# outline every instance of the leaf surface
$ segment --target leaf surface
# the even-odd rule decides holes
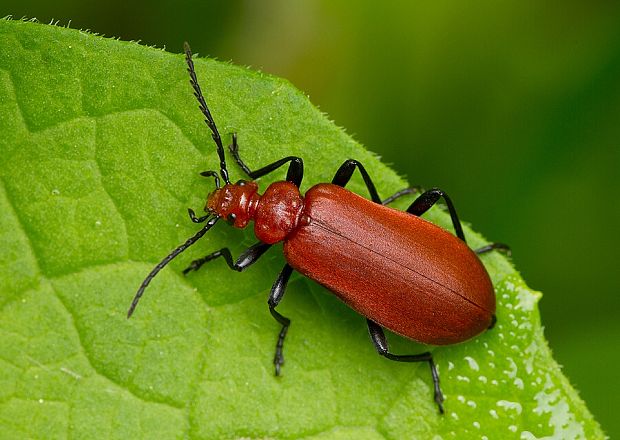
[[[310,439],[493,438],[600,438],[604,435],[553,360],[543,336],[536,304],[541,295],[529,289],[505,257],[494,252],[482,257],[495,283],[498,300],[498,325],[467,344],[434,349],[445,395],[446,416],[437,415],[427,365],[393,363],[378,356],[368,338],[364,320],[314,282],[295,276],[279,309],[293,321],[286,343],[286,362],[280,379],[273,376],[273,350],[279,327],[269,314],[265,298],[284,261],[278,246],[243,274],[231,273],[222,260],[184,278],[180,272],[191,260],[227,245],[235,255],[255,241],[250,232],[236,231],[222,223],[160,273],[149,288],[131,321],[124,316],[138,284],[159,260],[198,229],[187,217],[186,208],[201,208],[213,182],[199,176],[200,171],[218,168],[215,149],[192,94],[182,56],[74,30],[19,21],[1,20],[0,25],[0,285],[0,438],[306,438]],[[306,170],[303,189],[332,178],[337,167],[348,157],[364,162],[384,197],[406,186],[406,182],[313,107],[307,98],[284,80],[212,60],[196,58],[198,76],[225,143],[237,132],[243,157],[254,169],[288,155],[303,156]],[[426,348],[390,334],[393,352],[416,353]],[[426,218],[450,229],[449,215],[435,207]],[[486,244],[484,238],[465,227],[472,248]],[[365,195],[363,183],[356,176],[350,189]],[[244,177],[232,160],[229,166],[233,180]],[[260,182],[263,188],[284,171]]]

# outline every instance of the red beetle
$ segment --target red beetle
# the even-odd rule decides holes
[[[303,197],[298,190],[304,174],[302,158],[289,156],[252,172],[239,156],[236,134],[230,149],[235,160],[250,179],[257,179],[288,163],[287,180],[272,183],[261,196],[255,181],[230,182],[221,138],[197,82],[190,47],[185,43],[185,51],[191,83],[216,145],[220,161],[220,175],[226,184],[220,187],[220,178],[215,170],[200,173],[215,180],[216,189],[208,197],[205,209],[207,215],[199,217],[189,208],[190,218],[196,223],[207,223],[202,229],[163,259],[147,276],[140,286],[128,311],[130,318],[145,289],[156,274],[174,258],[198,240],[223,217],[235,227],[244,228],[253,220],[255,235],[260,241],[249,248],[235,261],[226,247],[193,262],[183,273],[198,269],[205,263],[222,256],[232,270],[241,271],[255,262],[275,243],[283,241],[286,264],[273,285],[268,301],[270,313],[282,325],[276,345],[274,361],[277,376],[284,361],[282,345],[291,321],[274,309],[281,301],[293,269],[323,285],[356,311],[366,317],[371,339],[377,351],[388,359],[405,362],[429,362],[434,385],[434,398],[441,413],[443,399],[436,367],[430,352],[413,355],[397,355],[390,352],[383,328],[424,344],[440,345],[455,344],[469,339],[492,327],[495,321],[495,293],[488,274],[477,255],[495,249],[508,249],[504,244],[492,243],[473,252],[466,244],[462,228],[451,200],[444,192],[436,188],[424,192],[403,212],[384,206],[403,195],[419,191],[413,188],[400,191],[382,202],[370,177],[362,164],[354,160],[345,160],[330,183],[314,185]],[[419,217],[441,198],[445,199],[457,237]],[[344,189],[356,168],[360,171],[371,197],[372,201]]]

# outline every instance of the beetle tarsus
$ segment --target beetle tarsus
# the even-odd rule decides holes
[[[440,382],[439,377],[436,366],[433,359],[431,354],[427,353],[429,357],[428,362],[429,362],[429,366],[431,370],[431,374],[433,379],[434,391],[434,400],[438,407],[440,414],[444,414],[444,410],[443,405],[444,397],[442,392],[440,388]]]
[[[479,255],[481,255],[489,252],[493,250],[497,250],[503,252],[508,256],[510,257],[511,255],[511,250],[509,246],[503,243],[490,243],[475,250],[474,252]]]
[[[440,394],[435,393],[435,397],[434,399],[438,407],[439,413],[443,415],[444,414],[443,401],[443,396],[440,392]]]
[[[414,186],[405,188],[395,193],[391,196],[383,200],[382,203],[383,205],[387,205],[406,195],[413,194],[417,194],[421,193],[425,191],[421,186]]]
[[[284,340],[290,324],[290,320],[288,320],[288,324],[283,326],[279,334],[277,343],[276,344],[276,349],[273,362],[275,366],[275,375],[280,377],[281,370],[281,366],[284,365],[283,346]]]
[[[283,346],[286,335],[291,322],[290,319],[285,317],[275,310],[274,306],[270,305],[270,311],[272,315],[282,326],[282,327],[278,335],[278,339],[276,343],[274,359],[275,371],[275,376],[280,376],[281,367],[284,363]]]
[[[207,262],[206,258],[201,258],[192,261],[189,266],[182,271],[183,275],[187,275],[189,272],[193,271],[197,271],[203,264]]]

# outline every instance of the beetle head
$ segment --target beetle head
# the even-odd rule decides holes
[[[208,195],[205,211],[210,212],[229,221],[234,227],[243,228],[253,219],[259,197],[257,193],[258,187],[257,183],[241,181],[235,184],[227,184],[220,188],[217,188]]]

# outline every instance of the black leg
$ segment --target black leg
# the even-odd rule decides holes
[[[416,186],[412,187],[406,188],[397,192],[391,196],[383,200],[382,203],[383,205],[387,205],[404,196],[410,194],[417,193],[421,193],[425,190],[421,187],[419,186]]]
[[[443,403],[444,398],[440,388],[439,376],[431,353],[427,352],[415,355],[398,355],[392,354],[389,350],[387,339],[381,326],[377,324],[369,319],[367,319],[368,327],[371,339],[375,347],[379,354],[393,361],[406,362],[428,362],[431,371],[434,388],[434,399],[439,409],[440,414],[444,414]]]
[[[429,209],[443,196],[449,211],[454,227],[457,236],[465,241],[464,235],[461,224],[453,204],[451,200],[445,192],[437,188],[426,191],[417,198],[409,207],[406,211],[419,217]],[[473,251],[480,255],[495,250],[499,250],[504,252],[510,257],[511,251],[508,245],[501,243],[491,243]],[[384,205],[392,202],[398,198],[408,194],[421,191],[421,187],[414,187],[401,190],[383,201]]]
[[[290,162],[287,174],[286,180],[294,184],[298,187],[300,186],[303,178],[303,161],[301,158],[294,156],[288,156],[252,172],[249,168],[239,156],[237,138],[236,133],[233,133],[233,141],[229,148],[236,162],[251,179],[256,179],[265,175],[275,170],[286,163]]]
[[[487,253],[493,250],[497,250],[502,251],[506,253],[506,255],[510,256],[511,254],[511,250],[509,246],[505,244],[501,243],[491,243],[475,250],[474,252],[479,255]]]
[[[291,266],[286,263],[272,287],[268,302],[270,312],[276,321],[282,325],[282,327],[279,333],[273,362],[275,366],[275,375],[279,377],[281,368],[284,363],[283,350],[283,346],[284,340],[291,322],[289,318],[285,317],[275,310],[275,308],[280,302],[284,295],[286,287],[293,270]]]
[[[336,174],[332,180],[332,184],[334,184],[343,187],[349,182],[355,169],[358,168],[366,185],[371,197],[371,200],[376,203],[383,204],[378,194],[375,186],[366,170],[360,162],[350,159],[343,163],[337,171]]]
[[[433,188],[425,192],[416,199],[409,207],[406,211],[414,215],[420,216],[427,211],[438,201],[440,197],[443,197],[448,208],[457,237],[466,242],[463,230],[459,219],[453,204],[451,200],[445,192],[437,188]]]
[[[259,242],[252,246],[242,253],[236,261],[234,261],[228,248],[223,248],[204,257],[193,261],[183,272],[184,275],[192,271],[196,271],[204,264],[219,257],[223,257],[230,268],[237,271],[242,271],[257,261],[272,245]]]

